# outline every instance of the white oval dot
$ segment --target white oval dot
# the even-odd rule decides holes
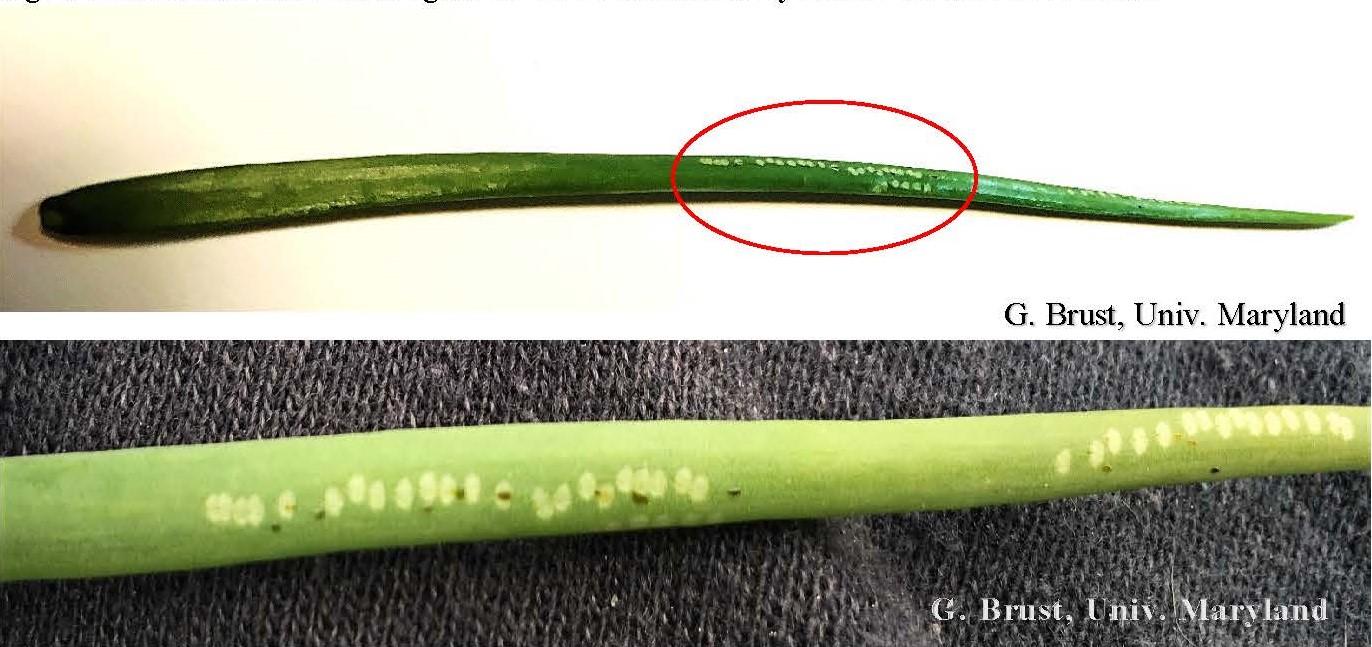
[[[278,497],[276,507],[278,516],[284,520],[289,520],[293,518],[297,503],[294,493],[289,490],[285,490]]]
[[[481,481],[478,475],[471,473],[465,477],[463,486],[465,499],[470,504],[475,504],[479,501],[481,493]],[[508,483],[506,485],[508,490]]]
[[[596,480],[593,474],[589,472],[584,472],[578,480],[578,495],[582,500],[587,501],[591,500],[595,496],[596,484]]]
[[[414,496],[414,491],[411,482],[408,478],[403,478],[395,485],[394,496],[396,506],[402,510],[410,510]]]

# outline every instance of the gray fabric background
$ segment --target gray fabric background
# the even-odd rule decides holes
[[[0,584],[0,645],[101,644],[279,644],[942,645],[1365,645],[1369,630],[1369,501],[1365,473],[1246,480],[1100,496],[1044,504],[855,519],[758,524],[531,541],[441,546],[337,555],[195,572],[85,581]],[[1369,346],[1358,343],[137,343],[7,343],[0,348],[0,455],[333,433],[396,427],[593,419],[922,417],[1123,407],[1369,402]],[[1173,596],[1242,602],[1268,597],[1291,601],[1330,600],[1330,621],[1253,626],[1157,622],[1084,624],[932,622],[927,606],[937,597],[1082,604],[1087,596],[1148,600],[1167,609]]]

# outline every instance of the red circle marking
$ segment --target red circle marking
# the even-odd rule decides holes
[[[979,172],[975,159],[967,146],[949,130],[927,118],[898,108],[869,102],[834,99],[806,99],[770,104],[751,108],[725,117],[700,130],[684,144],[674,158],[670,173],[670,185],[674,198],[681,208],[697,222],[712,232],[737,243],[773,252],[802,255],[849,255],[887,250],[914,242],[943,229],[966,211],[971,204],[977,192],[979,181]],[[678,169],[689,148],[705,135],[715,129],[734,120],[763,111],[804,105],[841,105],[880,110],[904,116],[918,121],[938,131],[949,138],[963,151],[969,162],[972,175],[971,191],[952,215],[936,225],[913,236],[900,240],[870,247],[842,250],[815,250],[786,248],[752,241],[722,230],[708,222],[693,211],[682,196],[678,183]]]

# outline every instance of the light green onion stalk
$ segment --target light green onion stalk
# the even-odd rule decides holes
[[[1037,501],[1144,487],[1254,476],[1369,469],[1369,411],[1367,407],[1289,405],[1264,407],[1131,410],[884,421],[726,421],[586,422],[401,430],[327,436],[0,458],[0,580],[74,578],[199,568],[355,549],[738,522],[947,509]]]

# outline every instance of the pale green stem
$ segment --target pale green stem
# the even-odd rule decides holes
[[[754,421],[577,422],[389,431],[346,435],[0,458],[0,580],[88,577],[196,568],[365,548],[766,520],[901,512],[1029,502],[1136,488],[1253,476],[1369,469],[1369,408],[1293,405],[1268,407],[1134,410],[885,421]]]

